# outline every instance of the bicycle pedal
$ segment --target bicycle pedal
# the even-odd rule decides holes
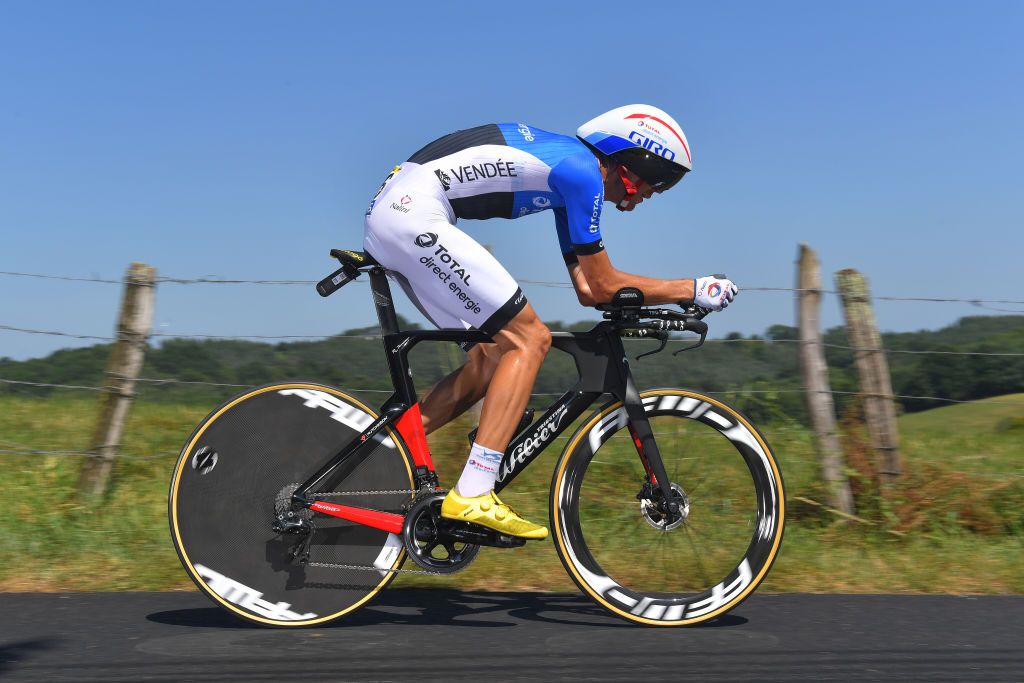
[[[497,534],[497,543],[495,547],[508,548],[521,547],[525,545],[528,539],[501,534]]]

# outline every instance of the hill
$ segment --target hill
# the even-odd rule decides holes
[[[141,376],[149,381],[140,383],[139,393],[148,400],[220,401],[238,392],[240,387],[287,379],[314,380],[357,391],[386,391],[390,387],[376,328],[361,328],[319,341],[271,344],[234,340],[169,339],[149,349]],[[1024,356],[983,355],[1001,353],[1024,353],[1024,316],[980,316],[964,318],[941,330],[883,334],[897,395],[932,396],[966,400],[1024,391]],[[804,412],[800,390],[795,327],[775,324],[762,336],[729,335],[726,339],[713,341],[698,350],[673,357],[670,352],[682,344],[673,340],[665,351],[632,364],[640,386],[678,385],[714,392],[737,392],[729,398],[754,419],[763,420],[784,415],[802,420]],[[50,384],[100,386],[110,346],[100,345],[57,352],[45,357],[21,362],[0,358],[0,378]],[[414,375],[421,390],[462,363],[462,353],[452,344],[420,344],[411,355]],[[856,391],[856,376],[844,329],[837,326],[824,334],[833,390]],[[576,373],[571,357],[552,351],[534,388],[537,393],[560,393],[572,385]],[[934,400],[900,399],[905,411],[914,412],[935,406]],[[47,394],[52,389],[0,384],[0,392]],[[633,356],[656,347],[653,341],[630,341],[627,347]],[[589,328],[590,323],[564,324],[557,321],[548,324],[556,330]],[[969,352],[976,355],[901,353],[907,351]],[[847,399],[839,395],[840,410]],[[403,320],[403,327],[416,327]]]

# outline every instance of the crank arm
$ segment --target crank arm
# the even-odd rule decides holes
[[[483,526],[441,518],[439,521],[444,523],[441,528],[444,534],[458,541],[475,545],[507,548],[525,546],[526,539],[505,535]]]

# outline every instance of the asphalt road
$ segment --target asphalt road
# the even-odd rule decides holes
[[[252,627],[237,620],[194,593],[0,594],[0,679],[7,681],[261,681],[560,680],[779,681],[882,680],[905,681],[1024,681],[1024,596],[992,597],[916,596],[756,595],[730,614],[708,625],[685,629],[643,628],[608,617],[580,595],[512,593],[468,593],[446,590],[391,590],[349,619],[319,629],[275,630]]]

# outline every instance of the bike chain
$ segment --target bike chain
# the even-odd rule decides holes
[[[306,566],[327,568],[331,569],[354,570],[369,571],[387,573],[399,573],[429,575],[437,575],[442,576],[447,574],[440,572],[425,570],[399,569],[381,569],[376,567],[370,566],[339,564],[330,563],[308,562]]]
[[[390,573],[399,573],[425,575],[435,575],[442,576],[446,573],[436,571],[405,569],[382,569],[372,566],[353,565],[332,563],[308,562],[307,566],[333,569],[367,571]],[[316,496],[340,496],[367,495],[416,494],[417,490],[369,490],[365,491],[316,492]]]
[[[317,492],[313,495],[320,496],[345,496],[360,495],[383,494],[414,494],[418,492],[417,490],[368,490],[364,491],[347,491],[325,492]]]

